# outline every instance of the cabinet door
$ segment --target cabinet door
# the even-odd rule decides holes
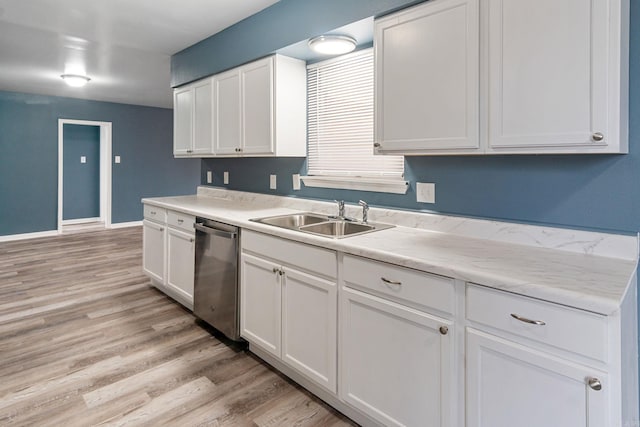
[[[181,303],[185,303],[189,308],[193,307],[194,266],[195,258],[195,248],[194,235],[172,228],[168,228],[167,237],[167,287],[176,294],[175,296]]]
[[[252,344],[257,346],[279,358],[281,354],[281,299],[280,266],[260,258],[243,253],[241,259],[241,336]]]
[[[310,379],[333,393],[336,393],[337,333],[336,327],[337,319],[337,284],[287,267],[284,271],[282,291],[283,295],[282,334],[282,359],[289,365]]]
[[[528,427],[551,426],[574,427],[603,426],[609,425],[607,421],[607,406],[608,386],[606,374],[538,352],[534,350],[472,329],[467,329],[467,427]],[[602,391],[593,390],[587,383],[590,378],[597,378],[602,385]]]
[[[241,71],[242,87],[242,134],[243,140],[242,151],[246,154],[274,154],[273,138],[273,56],[244,66]]]
[[[213,105],[213,89],[211,79],[206,80],[193,86],[194,106],[193,148],[193,154],[213,154],[213,138],[212,129],[213,113],[212,109]]]
[[[174,155],[190,155],[192,148],[193,105],[193,93],[192,88],[175,89],[174,96]]]
[[[234,69],[214,77],[214,93],[215,97],[214,116],[214,132],[215,154],[238,154],[241,146],[241,112],[240,76],[239,69]]]
[[[472,152],[479,147],[479,27],[478,0],[435,0],[375,22],[375,57],[376,81],[375,91],[376,113],[376,142],[380,144],[380,152],[398,152],[415,153],[436,150],[468,151]]]
[[[341,342],[340,395],[347,403],[363,411],[387,426],[415,426],[448,427],[455,424],[452,407],[453,399],[454,332],[450,322],[349,288],[343,288],[341,299]]]
[[[487,32],[489,61],[489,148],[505,150],[532,147],[558,147],[606,145],[609,134],[607,126],[607,71],[609,60],[607,52],[609,17],[608,0],[543,0],[532,2],[528,0],[489,0]],[[605,138],[597,142],[592,136],[599,131]]]
[[[161,285],[164,285],[165,249],[165,226],[148,220],[143,220],[143,270],[148,276],[156,281]]]

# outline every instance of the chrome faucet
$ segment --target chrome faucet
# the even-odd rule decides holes
[[[338,212],[337,219],[344,219],[345,215],[345,204],[344,200],[339,200],[341,201],[335,200],[334,200],[338,205]]]
[[[361,200],[359,202],[360,207],[361,205],[363,209],[362,218],[362,223],[365,223],[365,225],[368,221],[368,214],[369,206],[365,201]]]

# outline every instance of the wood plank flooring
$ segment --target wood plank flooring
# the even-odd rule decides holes
[[[142,227],[134,227],[4,243],[0,243],[0,425],[39,426],[147,425],[194,426],[351,426],[355,424],[275,371],[249,352],[216,338],[188,311],[152,287],[141,271]]]

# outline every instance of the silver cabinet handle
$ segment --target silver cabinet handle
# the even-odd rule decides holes
[[[176,221],[180,224],[181,224],[185,221],[183,219],[179,219]]]
[[[402,284],[402,282],[393,280],[390,280],[384,277],[381,277],[381,280],[386,283],[388,284],[401,286]]]
[[[600,132],[596,132],[592,134],[592,140],[596,142],[599,142],[603,140],[604,139],[604,135]]]
[[[539,320],[533,320],[523,317],[520,316],[516,314],[512,313],[511,316],[512,317],[522,322],[541,326],[546,325],[546,322]]]
[[[448,327],[446,326],[440,326],[439,328],[439,332],[443,335],[447,335],[448,331]]]
[[[591,377],[587,379],[587,382],[590,388],[596,391],[600,391],[602,388],[602,384],[599,379]]]

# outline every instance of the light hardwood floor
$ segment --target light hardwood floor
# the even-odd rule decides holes
[[[0,243],[0,425],[41,426],[146,425],[197,426],[346,426],[355,424],[273,370],[252,354],[215,338],[191,313],[152,287],[141,271],[141,227],[135,227],[5,243]]]

